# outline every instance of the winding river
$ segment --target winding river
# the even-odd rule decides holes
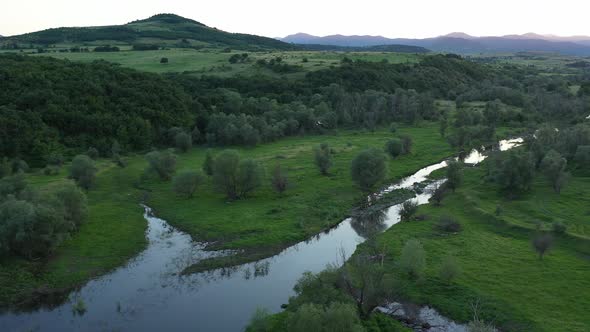
[[[345,219],[336,227],[290,247],[275,256],[236,267],[189,275],[179,275],[180,271],[206,257],[233,254],[229,252],[211,252],[203,250],[205,244],[192,241],[190,236],[172,227],[163,220],[153,215],[149,207],[145,207],[144,216],[148,223],[147,238],[149,242],[147,249],[123,266],[108,274],[95,279],[71,294],[69,300],[56,307],[39,309],[29,312],[8,312],[0,314],[0,331],[201,331],[243,331],[256,308],[263,307],[277,313],[293,294],[293,287],[304,271],[319,272],[329,263],[338,264],[342,250],[347,257],[353,253],[357,245],[365,240],[362,229],[363,225],[350,218]],[[447,164],[446,160],[424,168],[383,190],[382,193],[403,188],[412,188],[415,183],[424,183],[433,171],[444,168]],[[399,222],[400,203],[384,210],[385,217],[381,229],[385,230]],[[476,164],[485,159],[485,154],[474,150],[463,160],[467,163]],[[429,188],[433,186],[434,182],[413,199],[419,204],[426,204],[431,196]],[[522,139],[500,141],[499,149],[505,150],[522,143]],[[73,309],[78,302],[84,302],[85,313]]]

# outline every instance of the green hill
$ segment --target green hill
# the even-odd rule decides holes
[[[86,46],[110,44],[115,45],[128,45],[143,44],[156,45],[160,47],[226,47],[253,50],[258,49],[273,49],[284,50],[295,49],[293,45],[270,38],[253,35],[227,32],[209,27],[199,22],[172,14],[158,14],[147,19],[135,21],[124,25],[92,27],[66,27],[49,29],[31,33],[3,38],[1,42],[3,48],[19,48],[59,46],[64,45]]]

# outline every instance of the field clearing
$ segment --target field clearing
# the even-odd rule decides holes
[[[340,61],[346,57],[354,60],[373,61],[381,61],[385,60],[391,63],[414,63],[420,61],[422,55],[407,53],[381,52],[357,52],[303,51],[244,52],[237,50],[227,53],[219,49],[205,49],[197,50],[189,48],[176,48],[153,51],[133,51],[123,48],[121,52],[96,52],[68,53],[55,52],[36,54],[38,53],[30,53],[35,56],[47,56],[74,61],[89,62],[97,60],[103,60],[119,64],[123,66],[139,70],[158,73],[181,72],[192,72],[211,75],[228,76],[239,74],[249,75],[260,74],[279,75],[266,68],[261,68],[255,65],[256,61],[261,59],[270,60],[277,57],[281,57],[284,63],[301,66],[301,71],[289,75],[299,75],[303,73],[340,65]],[[228,60],[232,54],[249,53],[249,59],[247,63],[230,64]],[[168,58],[168,63],[164,64],[160,63],[161,58]]]

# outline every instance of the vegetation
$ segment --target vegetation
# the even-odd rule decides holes
[[[175,176],[173,179],[173,190],[178,194],[187,196],[188,198],[192,198],[195,192],[200,185],[204,182],[205,178],[199,171],[183,171]]]
[[[362,189],[369,192],[372,189],[379,183],[383,181],[387,172],[387,168],[385,160],[385,157],[381,151],[377,149],[369,149],[361,152],[352,160],[351,169],[351,175],[354,182]]]
[[[332,160],[330,147],[325,142],[314,148],[314,160],[316,165],[320,171],[321,175],[327,175],[329,170],[332,165]]]

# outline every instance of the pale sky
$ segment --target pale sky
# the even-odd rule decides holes
[[[164,1],[148,0],[0,0],[0,35],[13,35],[55,27],[123,24],[133,20],[146,18],[157,13],[174,13],[226,31],[248,33],[272,37],[280,37],[299,32],[304,32],[316,35],[343,34],[361,34],[416,38],[432,37],[458,31],[477,36],[519,34],[530,32],[561,35],[590,35],[590,0],[434,0],[366,0],[362,1],[304,0],[289,1],[251,0],[232,1],[224,0],[168,0]]]

